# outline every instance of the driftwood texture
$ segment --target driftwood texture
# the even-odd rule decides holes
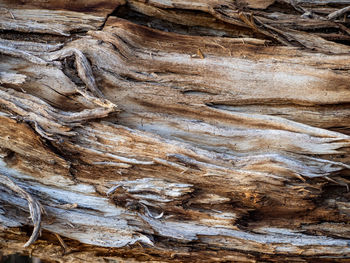
[[[213,0],[184,1],[180,0],[118,1],[91,0],[21,1],[0,1],[0,253],[22,252],[59,262],[144,262],[350,262],[350,195],[348,186],[350,173],[350,58],[349,1],[286,0],[282,1],[239,0],[235,1]]]

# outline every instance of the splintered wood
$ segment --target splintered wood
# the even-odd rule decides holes
[[[346,262],[350,257],[350,179],[350,69],[348,1],[223,1],[219,0],[175,1],[70,1],[0,1],[0,253],[29,253],[47,260],[54,258],[60,262],[145,262],[320,262]]]

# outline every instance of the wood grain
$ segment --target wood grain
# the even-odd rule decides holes
[[[336,30],[340,37],[347,34],[348,19],[331,21],[323,18],[345,7],[346,1],[287,1],[282,6],[275,1],[239,1],[235,3],[223,1],[130,1],[47,2],[1,2],[0,35],[0,202],[0,251],[4,254],[20,252],[64,262],[101,262],[122,260],[126,262],[321,262],[347,262],[350,256],[349,239],[350,102],[349,45],[324,38]],[[31,239],[29,248],[22,248],[32,232],[27,199],[43,208],[36,210],[43,233],[37,240]],[[321,36],[317,35],[322,28],[328,28]]]

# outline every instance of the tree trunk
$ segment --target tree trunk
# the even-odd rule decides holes
[[[55,1],[1,0],[0,8],[0,254],[25,253],[59,262],[144,262],[350,262],[350,195],[348,187],[350,172],[350,34],[348,13],[350,1],[256,0],[137,1],[99,0]]]

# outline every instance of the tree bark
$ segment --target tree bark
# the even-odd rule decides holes
[[[350,172],[350,56],[349,1],[275,1],[243,0],[235,1],[213,0],[126,1],[110,0],[3,1],[0,7],[0,254],[23,253],[60,262],[144,262],[348,262],[350,258],[350,196],[348,187]]]

